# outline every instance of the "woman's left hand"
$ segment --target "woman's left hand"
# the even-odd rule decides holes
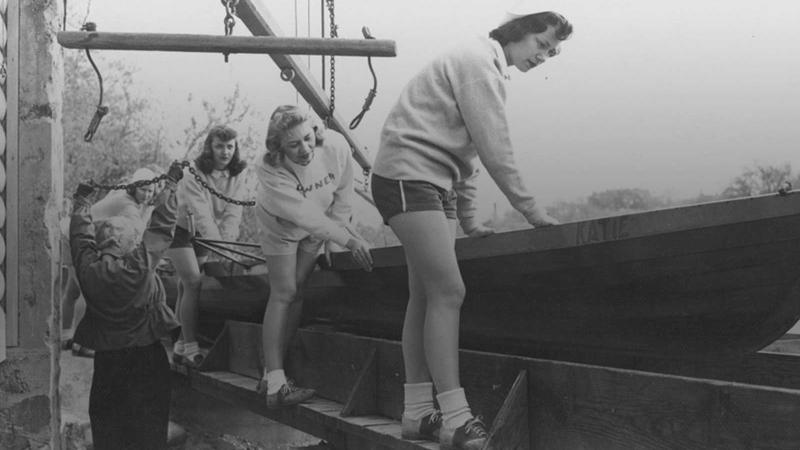
[[[373,263],[369,244],[365,241],[360,239],[352,238],[347,242],[347,247],[351,252],[356,262],[366,271],[371,272]]]

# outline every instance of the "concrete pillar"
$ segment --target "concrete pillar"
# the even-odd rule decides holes
[[[63,198],[63,149],[61,124],[63,79],[62,51],[55,38],[62,21],[62,0],[9,0],[8,5],[9,39],[9,55],[16,55],[17,61],[9,60],[9,83],[16,90],[9,93],[9,124],[16,124],[17,130],[9,130],[6,166],[9,174],[6,195],[8,206],[7,226],[9,247],[6,260],[8,281],[6,298],[15,302],[17,327],[14,346],[8,349],[6,361],[0,363],[0,448],[9,449],[43,448],[60,449],[59,433],[51,433],[54,424],[60,424],[57,389],[51,392],[51,357],[49,345],[52,313],[57,318],[59,308],[52,303],[58,291],[55,285],[59,247],[58,212]]]

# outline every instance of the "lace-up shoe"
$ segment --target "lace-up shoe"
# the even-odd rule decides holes
[[[402,418],[402,430],[401,435],[403,439],[414,440],[426,440],[436,442],[439,440],[439,433],[442,423],[442,414],[439,410],[435,410],[419,419],[411,419],[404,415]]]
[[[297,387],[292,382],[286,382],[275,394],[266,394],[266,406],[271,409],[295,405],[307,401],[315,395],[315,389]],[[266,383],[263,383],[264,387],[261,391],[266,392]],[[262,383],[261,382],[259,386],[260,388]]]
[[[441,450],[479,450],[483,448],[488,436],[485,425],[478,416],[467,421],[461,426],[454,429],[449,429],[443,428],[440,432],[440,446]]]

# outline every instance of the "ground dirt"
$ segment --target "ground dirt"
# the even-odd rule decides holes
[[[185,437],[170,449],[203,450],[330,450],[320,439],[270,420],[239,407],[208,397],[186,386],[176,373],[174,380],[170,420],[185,431]],[[93,366],[93,359],[73,356],[70,351],[62,351],[60,385],[63,430],[66,440],[66,449],[73,450],[91,449],[91,436],[88,411],[89,396]]]

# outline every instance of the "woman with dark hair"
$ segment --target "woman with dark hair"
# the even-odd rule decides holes
[[[236,131],[226,126],[216,126],[209,131],[204,143],[202,151],[194,161],[196,176],[185,176],[178,186],[178,214],[175,237],[167,254],[175,268],[180,281],[179,296],[175,307],[181,326],[181,336],[174,344],[173,352],[175,361],[194,367],[198,366],[204,358],[197,341],[198,308],[197,303],[201,282],[200,268],[207,259],[209,251],[191,242],[194,236],[210,239],[233,241],[238,238],[243,206],[227,202],[212,194],[203,184],[230,198],[241,199],[245,193],[245,177],[243,172],[247,164],[241,157]],[[194,230],[194,235],[190,235],[189,229]]]
[[[507,65],[526,72],[559,53],[561,43],[572,34],[572,25],[558,13],[516,9],[487,37],[467,41],[428,64],[406,86],[387,118],[383,127],[371,185],[374,199],[385,222],[389,224],[403,245],[407,262],[410,294],[402,335],[405,375],[402,435],[406,438],[439,441],[442,449],[481,449],[487,438],[486,426],[472,414],[459,378],[458,346],[460,311],[465,295],[465,288],[458,266],[454,246],[457,219],[468,236],[484,236],[494,232],[476,220],[476,161],[481,161],[494,181],[516,209],[535,227],[557,223],[526,189],[515,163],[505,111]],[[435,408],[434,389],[440,410]]]
[[[314,395],[314,390],[295,386],[285,376],[283,363],[288,343],[297,330],[302,310],[302,285],[312,270],[323,243],[333,242],[352,251],[354,258],[366,270],[371,270],[372,261],[368,244],[349,227],[353,194],[353,169],[349,146],[341,134],[325,130],[295,106],[287,105],[276,108],[270,119],[266,141],[267,152],[257,170],[259,182],[256,211],[260,234],[261,246],[266,259],[270,288],[269,298],[263,320],[262,339],[265,365],[262,378],[257,387],[258,393],[265,396],[267,407],[272,408],[292,405],[305,401]]]

